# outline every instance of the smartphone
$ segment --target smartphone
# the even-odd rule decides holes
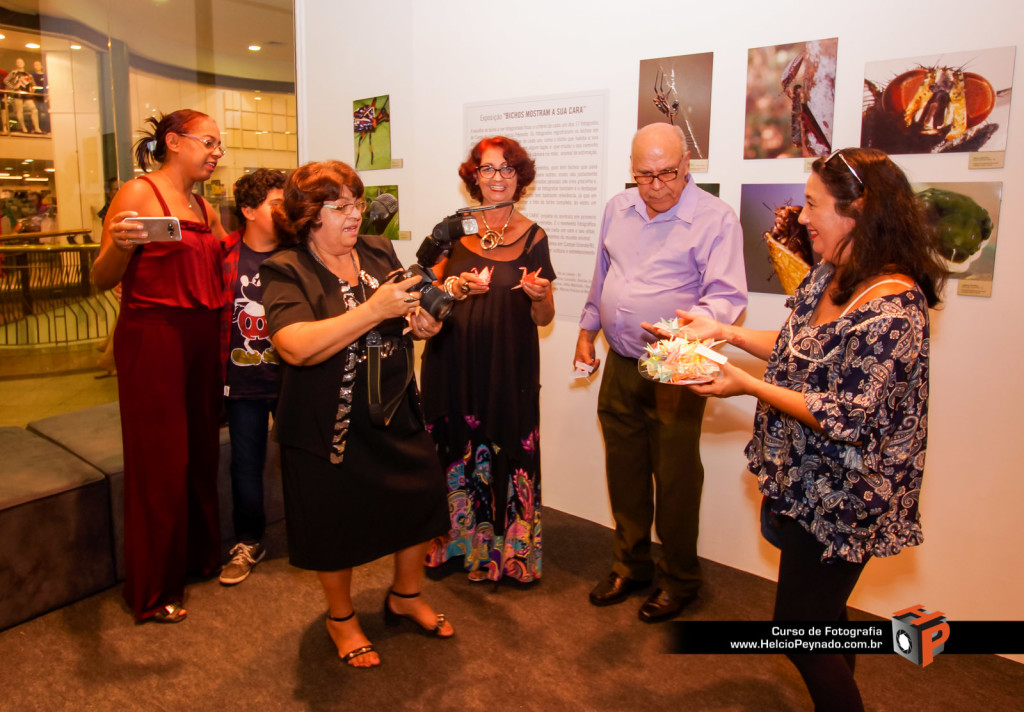
[[[146,237],[134,241],[139,243],[158,241],[178,241],[182,239],[179,219],[175,217],[133,217],[126,220],[139,223],[146,229]]]

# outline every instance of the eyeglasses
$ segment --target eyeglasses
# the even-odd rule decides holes
[[[863,191],[864,187],[864,184],[861,178],[842,153],[842,149],[836,149],[825,159],[824,164],[827,164],[835,158],[838,157],[843,163],[858,183]]]
[[[632,175],[634,180],[638,185],[650,185],[656,178],[664,183],[672,182],[677,179],[679,173],[679,169],[674,169],[657,172],[656,174],[646,173]]]
[[[343,215],[348,215],[355,211],[359,214],[363,214],[367,208],[367,204],[365,200],[359,200],[355,202],[336,204],[323,203],[323,207],[327,209],[338,211]]]
[[[477,172],[484,178],[491,178],[496,172],[505,178],[513,178],[516,174],[516,170],[514,166],[508,165],[504,165],[499,168],[489,165],[482,165],[477,168]]]
[[[179,133],[180,136],[186,137],[198,141],[208,150],[215,151],[219,150],[222,156],[226,155],[226,149],[221,142],[209,137],[200,136],[188,133]]]

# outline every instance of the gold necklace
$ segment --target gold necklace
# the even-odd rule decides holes
[[[502,245],[504,232],[510,223],[515,210],[513,205],[509,215],[504,225],[497,231],[490,227],[487,222],[485,214],[481,212],[481,217],[484,223],[486,230],[481,237],[481,247],[485,250],[492,250]]]

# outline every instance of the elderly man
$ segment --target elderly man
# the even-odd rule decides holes
[[[747,302],[741,226],[731,207],[698,187],[688,173],[689,155],[681,129],[663,122],[639,129],[632,142],[631,167],[637,187],[623,191],[609,201],[604,211],[592,286],[581,317],[575,359],[597,368],[594,340],[602,329],[610,348],[600,387],[598,413],[605,441],[607,481],[615,525],[614,570],[590,592],[590,602],[598,606],[620,603],[633,591],[650,586],[656,570],[651,554],[651,526],[653,521],[664,552],[657,566],[659,582],[638,612],[640,619],[648,623],[672,618],[695,598],[702,581],[696,546],[703,475],[699,444],[705,399],[682,387],[645,381],[638,372],[637,359],[643,355],[646,334],[640,323],[674,316],[676,308],[707,315],[726,324],[737,320]]]

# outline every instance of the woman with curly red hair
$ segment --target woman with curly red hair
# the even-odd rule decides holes
[[[433,542],[427,563],[436,566],[460,556],[471,581],[500,580],[504,575],[526,583],[541,577],[539,406],[539,352],[538,327],[549,324],[555,314],[551,283],[554,279],[546,233],[518,210],[515,204],[535,177],[534,161],[514,139],[499,136],[485,139],[474,146],[458,172],[472,197],[491,209],[475,213],[481,231],[458,240],[448,259],[435,269],[452,295],[461,298],[438,335],[425,347],[422,371],[425,412],[447,475],[450,531]]]

